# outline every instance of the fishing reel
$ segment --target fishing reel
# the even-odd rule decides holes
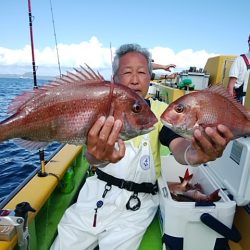
[[[29,248],[29,243],[28,222],[28,212],[35,212],[36,210],[32,208],[28,202],[24,202],[17,204],[15,210],[10,210],[6,209],[4,210],[0,210],[0,226],[1,230],[0,236],[0,240],[5,241],[9,241],[13,238],[16,233],[18,238],[18,243],[19,249],[26,250],[30,249]]]

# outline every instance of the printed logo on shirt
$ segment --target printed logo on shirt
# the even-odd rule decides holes
[[[150,156],[148,155],[143,155],[140,160],[140,165],[143,170],[148,170],[150,167]]]

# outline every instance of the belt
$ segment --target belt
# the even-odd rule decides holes
[[[142,192],[143,193],[149,193],[153,195],[155,195],[158,191],[158,187],[157,182],[154,184],[147,182],[137,183],[130,181],[125,181],[127,180],[117,178],[106,173],[97,168],[96,170],[97,178],[101,180],[107,182],[107,184],[116,186],[122,189],[126,189],[126,190],[135,192],[136,193]]]

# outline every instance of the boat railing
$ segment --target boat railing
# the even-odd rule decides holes
[[[0,209],[3,209],[4,205],[5,207],[7,203],[26,185],[40,170],[40,166],[36,168],[18,185],[12,192],[11,190],[10,194],[7,197],[0,202]],[[59,145],[57,149],[53,152],[47,160],[47,162],[51,161],[52,158],[63,148],[65,144],[61,144],[63,145]]]
[[[49,174],[44,177],[39,177],[37,173],[39,169],[33,173],[34,175],[30,180],[26,180],[26,184],[21,188],[13,198],[9,200],[7,204],[2,208],[5,210],[10,210],[14,211],[17,205],[23,202],[28,203],[37,211],[33,213],[29,212],[28,217],[29,232],[31,236],[30,239],[30,249],[48,249],[56,234],[57,225],[66,208],[73,202],[85,178],[88,169],[88,165],[85,161],[84,154],[84,146],[77,146],[66,144],[56,153],[46,165],[45,171]],[[64,180],[65,173],[67,173],[68,169],[74,169],[76,185],[69,184],[73,187],[68,194],[65,190],[66,189],[60,190],[62,181]],[[5,250],[16,249],[15,247],[19,241],[16,234],[10,241],[0,241],[0,249]],[[53,220],[53,225],[49,222],[50,218]],[[51,225],[50,229],[47,228]],[[48,229],[50,233],[48,235]]]

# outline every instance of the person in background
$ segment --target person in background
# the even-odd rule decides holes
[[[94,249],[98,244],[100,250],[118,250],[138,249],[144,233],[156,214],[159,203],[158,188],[156,181],[160,173],[160,142],[169,147],[177,161],[183,164],[198,164],[213,160],[221,156],[227,144],[232,138],[232,133],[228,128],[219,124],[216,129],[206,128],[204,134],[197,129],[191,142],[177,135],[161,123],[159,117],[168,104],[152,99],[146,101],[158,119],[154,130],[147,134],[125,141],[119,140],[119,131],[123,125],[120,120],[115,120],[112,116],[99,118],[89,131],[87,140],[86,159],[96,170],[95,174],[87,179],[79,194],[77,202],[67,209],[58,226],[58,235],[51,248],[55,250],[75,250]],[[138,44],[124,44],[118,48],[112,64],[114,78],[114,82],[125,85],[137,92],[140,96],[145,97],[148,91],[152,70],[151,54]]]
[[[167,74],[156,74],[154,71],[151,75],[151,80],[155,80],[170,79],[175,79],[177,75],[177,73]],[[153,70],[157,70],[161,69],[166,71],[171,72],[171,68],[175,68],[177,66],[174,64],[170,64],[166,65],[154,63],[154,60],[152,60],[152,68]]]
[[[247,53],[239,56],[235,59],[230,69],[229,74],[229,80],[227,88],[228,92],[233,96],[241,103],[243,103],[243,97],[246,93],[249,76],[250,68],[250,36],[249,34],[248,41],[248,45],[249,49]]]

